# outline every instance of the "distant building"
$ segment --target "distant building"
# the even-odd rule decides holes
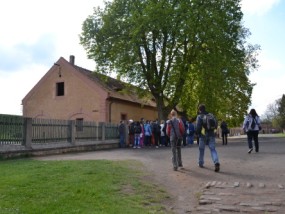
[[[121,120],[140,120],[140,118],[151,119],[157,118],[157,113],[156,104],[151,95],[147,95],[150,98],[140,97],[136,91],[134,86],[127,84],[113,78],[85,69],[74,64],[75,57],[71,55],[69,62],[62,57],[58,60],[22,100],[23,112],[23,117],[70,120],[79,120],[118,123]]]

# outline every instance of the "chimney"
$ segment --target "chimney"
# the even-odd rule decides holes
[[[74,55],[70,55],[70,59],[69,60],[70,64],[74,65],[75,60],[75,56]]]

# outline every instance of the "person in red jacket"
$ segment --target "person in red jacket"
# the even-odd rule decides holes
[[[177,118],[177,112],[174,110],[170,111],[171,119],[167,121],[167,125],[166,132],[170,139],[171,148],[172,152],[172,158],[173,170],[176,171],[177,171],[178,167],[183,167],[182,162],[181,148],[181,144],[183,137],[184,131],[185,133],[185,128],[183,123],[181,119]]]

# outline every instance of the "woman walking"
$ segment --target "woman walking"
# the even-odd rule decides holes
[[[259,146],[258,137],[259,131],[261,126],[260,125],[261,122],[259,117],[255,109],[251,109],[249,113],[246,117],[243,124],[243,128],[244,130],[247,134],[248,147],[249,147],[248,153],[250,154],[253,150],[253,145],[252,140],[254,141],[255,151],[258,152],[259,152]]]

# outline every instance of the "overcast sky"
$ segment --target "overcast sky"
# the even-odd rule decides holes
[[[94,70],[95,62],[87,59],[85,51],[79,43],[79,35],[81,32],[81,27],[84,20],[93,13],[93,7],[103,6],[103,0],[51,0],[47,1],[31,0],[2,0],[0,4],[0,95],[1,102],[0,107],[0,114],[11,114],[22,115],[22,108],[21,101],[25,96],[40,79],[61,56],[68,60],[70,55],[75,55],[75,64],[90,70]],[[259,114],[264,114],[268,104],[272,104],[285,93],[285,44],[284,40],[285,36],[285,0],[243,0],[244,26],[249,28],[252,34],[249,40],[251,44],[258,44],[262,47],[259,57],[260,68],[250,75],[250,80],[257,85],[253,89],[252,103],[252,107],[256,109]]]

